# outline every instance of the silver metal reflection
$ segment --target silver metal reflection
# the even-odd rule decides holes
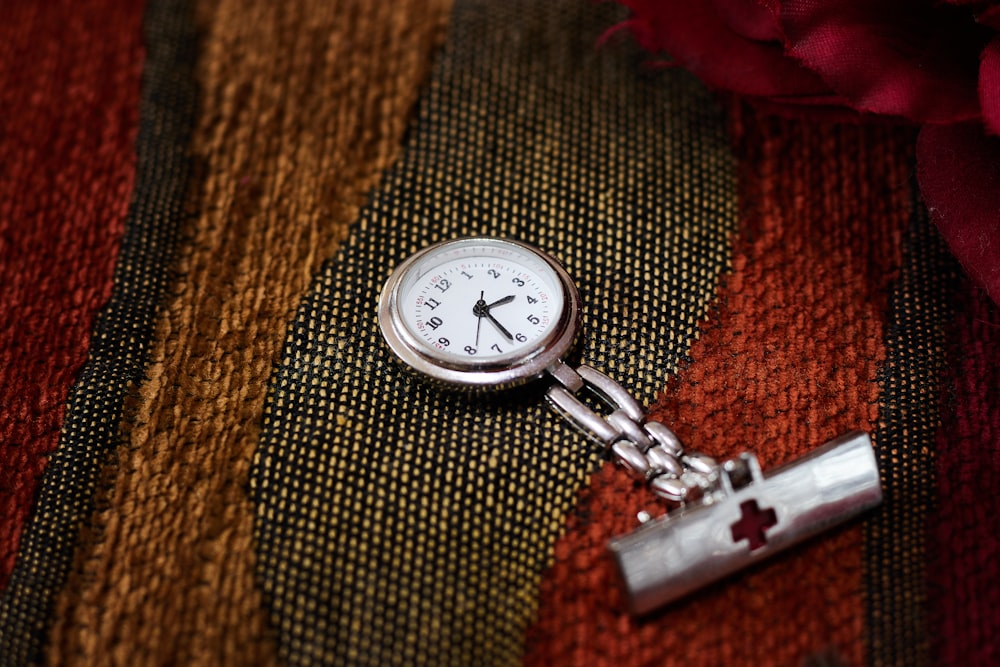
[[[638,616],[670,603],[694,591],[793,546],[882,502],[879,470],[868,434],[857,432],[844,435],[797,460],[763,476],[755,456],[745,453],[719,467],[718,486],[705,494],[699,502],[683,506],[664,516],[646,523],[631,534],[614,539],[609,544],[620,571],[629,610]]]

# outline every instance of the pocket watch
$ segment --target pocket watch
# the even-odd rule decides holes
[[[579,329],[581,306],[578,290],[561,263],[543,251],[523,242],[493,237],[472,237],[440,242],[417,252],[397,267],[381,291],[378,319],[384,339],[397,358],[414,371],[438,384],[481,391],[506,389],[548,375],[557,380],[545,394],[550,404],[588,437],[602,444],[626,467],[647,477],[655,493],[671,501],[684,502],[702,496],[717,480],[717,462],[706,456],[685,452],[675,434],[663,424],[646,419],[645,411],[625,388],[600,371],[585,365],[573,369],[563,359],[571,349]],[[580,397],[589,392],[611,409],[605,416],[591,409]]]
[[[567,272],[551,255],[523,242],[492,237],[471,237],[437,243],[407,258],[390,276],[381,293],[377,319],[385,341],[396,357],[411,369],[438,384],[479,391],[502,390],[549,375],[554,381],[545,394],[552,407],[591,439],[601,444],[623,467],[640,475],[656,495],[673,503],[673,510],[633,532],[608,544],[617,563],[628,606],[633,613],[644,614],[846,520],[881,502],[880,474],[868,434],[855,432],[837,438],[797,461],[764,476],[755,457],[747,452],[721,465],[707,456],[685,450],[677,436],[664,424],[647,418],[646,412],[621,384],[586,364],[573,369],[564,360],[575,341],[580,324],[581,296]],[[598,413],[580,398],[589,392],[608,410]]]
[[[540,377],[566,354],[574,343],[580,320],[580,302],[578,290],[558,261],[530,245],[505,239],[481,237],[447,241],[426,248],[407,259],[392,274],[381,294],[379,321],[384,338],[397,357],[414,370],[438,382],[455,387],[486,390],[511,387]]]

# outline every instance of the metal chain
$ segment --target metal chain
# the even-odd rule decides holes
[[[574,370],[563,362],[559,362],[548,370],[559,383],[548,390],[546,397],[555,410],[589,437],[611,452],[622,466],[644,477],[653,492],[661,498],[680,503],[696,500],[715,487],[719,477],[719,466],[712,457],[685,451],[678,437],[664,424],[646,419],[646,413],[626,389],[603,373],[585,365]],[[591,392],[613,411],[607,415],[601,415],[582,402],[576,395],[585,390]]]

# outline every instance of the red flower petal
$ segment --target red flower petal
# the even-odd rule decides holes
[[[628,23],[642,46],[652,52],[666,52],[676,61],[711,86],[751,96],[766,97],[820,96],[825,100],[830,97],[829,89],[818,76],[784,54],[781,44],[757,42],[734,32],[706,0],[622,0],[633,11],[634,17]]]
[[[988,31],[976,24],[969,10],[906,0],[785,0],[782,5],[781,25],[787,37],[788,51],[819,74],[832,89],[850,100],[857,110],[900,116],[919,122],[953,122],[976,118],[979,114],[976,81],[979,51],[985,43]]]
[[[994,5],[983,10],[976,15],[976,20],[983,25],[988,26],[996,30],[1000,30],[1000,5]]]
[[[977,122],[943,126],[929,125],[922,128],[917,140],[917,163],[920,188],[931,215],[952,251],[968,272],[986,291],[995,302],[1000,303],[1000,138],[986,136]]]
[[[995,37],[983,51],[979,74],[979,98],[984,122],[988,130],[995,135],[1000,136],[1000,37]]]
[[[750,0],[709,0],[716,14],[737,34],[753,40],[766,42],[771,41],[782,43],[784,39],[778,20],[780,13],[780,7],[775,0],[769,2]]]

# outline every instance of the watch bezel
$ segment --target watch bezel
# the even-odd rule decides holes
[[[437,383],[464,389],[501,389],[520,385],[542,376],[546,370],[567,355],[574,344],[580,321],[581,305],[578,290],[567,272],[555,258],[535,246],[521,241],[489,236],[477,236],[449,240],[432,244],[409,257],[395,268],[383,287],[379,300],[378,319],[382,335],[393,354],[410,369]],[[411,332],[404,322],[399,303],[403,286],[410,270],[431,253],[446,252],[450,247],[473,246],[477,244],[514,247],[537,257],[554,272],[562,293],[562,308],[552,328],[527,349],[511,358],[497,358],[476,362],[453,360],[429,354],[424,343]]]

